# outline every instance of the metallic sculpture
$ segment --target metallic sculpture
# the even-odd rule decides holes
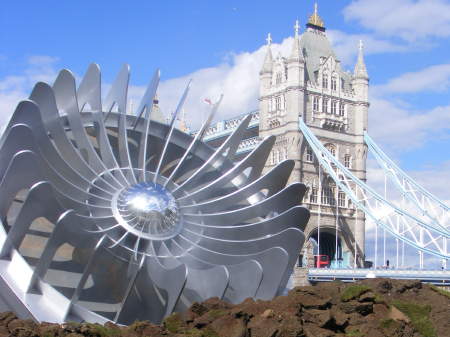
[[[169,313],[183,310],[193,303],[215,296],[234,303],[249,297],[268,300],[284,290],[304,240],[303,230],[309,218],[309,211],[300,205],[306,187],[298,182],[285,187],[295,162],[285,160],[266,174],[261,173],[275,140],[273,136],[266,139],[241,161],[235,164],[233,159],[250,120],[248,116],[221,147],[214,150],[200,141],[219,106],[212,104],[210,115],[194,138],[174,128],[177,114],[181,110],[190,86],[186,89],[168,126],[151,120],[152,107],[159,80],[159,71],[155,74],[134,116],[126,114],[129,67],[123,67],[105,100],[101,100],[100,71],[97,65],[91,65],[77,90],[73,74],[66,70],[61,71],[52,87],[44,83],[36,83],[29,100],[20,102],[7,127],[0,144],[0,215],[3,222],[0,231],[0,284],[3,303],[21,316],[30,316],[39,321],[63,322],[68,320],[98,322],[113,321],[125,324],[141,318],[159,323]],[[22,252],[25,239],[39,232],[33,225],[38,217],[50,221],[38,258],[28,259]],[[21,206],[15,217],[10,215],[14,205]]]

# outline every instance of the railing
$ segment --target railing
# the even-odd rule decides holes
[[[245,114],[226,120],[220,121],[213,125],[212,125],[207,129],[203,138],[204,141],[209,141],[213,139],[226,136],[230,134],[237,128],[239,124],[247,114]],[[249,128],[255,127],[259,125],[259,110],[256,110],[249,113],[253,116],[249,124]],[[197,134],[193,131],[193,135]]]
[[[261,142],[261,138],[259,137],[254,137],[246,139],[245,139],[239,144],[237,152],[238,154],[248,152],[252,150],[257,147],[257,145]]]
[[[450,271],[446,270],[418,270],[396,269],[324,269],[312,268],[308,270],[308,280],[312,282],[320,282],[338,280],[346,282],[353,282],[358,280],[374,278],[386,278],[412,280],[419,280],[423,282],[430,283],[437,285],[447,286],[450,285]]]

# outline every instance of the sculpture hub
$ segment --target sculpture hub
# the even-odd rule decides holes
[[[129,231],[137,235],[150,239],[166,239],[178,234],[180,227],[180,218],[176,201],[174,197],[165,189],[161,185],[150,182],[144,182],[126,188],[119,193],[114,206],[117,210],[116,217],[118,217],[119,223]]]

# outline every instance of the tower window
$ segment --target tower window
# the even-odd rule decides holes
[[[343,191],[339,191],[338,194],[338,206],[341,207],[345,207],[345,193]]]
[[[339,116],[344,116],[345,112],[345,104],[341,102],[339,106]]]
[[[312,187],[311,189],[310,198],[310,203],[317,203],[317,189],[316,187]]]
[[[328,78],[327,74],[323,74],[322,81],[322,86],[325,90],[326,89],[328,88]]]
[[[337,90],[337,80],[335,76],[333,76],[331,80],[331,88],[334,92],[335,91]]]
[[[277,86],[279,84],[281,84],[282,80],[282,76],[281,72],[278,72],[276,75],[276,82]]]
[[[329,107],[328,109],[328,104],[329,100],[326,98],[324,98],[323,101],[323,112],[328,113]]]
[[[319,111],[319,97],[315,96],[313,98],[313,111],[315,112]]]
[[[279,162],[283,161],[284,157],[283,159],[284,155],[284,150],[282,149],[281,148],[278,154],[278,162]]]
[[[341,90],[344,90],[345,84],[344,79],[341,78]]]
[[[328,186],[322,188],[321,201],[322,204],[327,205],[335,205],[334,192],[334,186]]]
[[[348,168],[351,168],[351,155],[347,154],[344,157],[344,166]]]
[[[333,156],[336,156],[336,148],[334,144],[328,143],[330,144],[326,144],[325,147]]]
[[[277,162],[278,152],[277,150],[273,150],[272,153],[272,163],[274,166]]]
[[[332,101],[331,108],[331,112],[332,114],[336,114],[337,112],[337,101]]]
[[[278,95],[275,99],[275,106],[276,110],[281,110],[281,97],[279,96]]]
[[[314,161],[314,157],[313,150],[309,147],[311,146],[307,146],[306,151],[306,161],[308,162],[312,162]]]

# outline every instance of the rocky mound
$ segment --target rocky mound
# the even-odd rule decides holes
[[[450,336],[450,293],[435,287],[412,281],[398,281],[382,279],[377,279],[348,284],[339,282],[325,283],[314,286],[293,288],[287,296],[280,296],[271,301],[256,301],[249,299],[238,305],[231,305],[216,298],[210,299],[202,303],[196,303],[185,313],[171,315],[159,326],[144,322],[136,322],[126,328],[109,323],[104,326],[96,324],[82,323],[69,323],[62,325],[46,323],[37,324],[30,320],[19,320],[13,313],[4,313],[0,315],[0,337],[6,336],[29,337],[39,336],[46,337],[57,337],[61,336],[74,337],[90,336],[95,337],[119,336],[130,337],[140,336],[163,337],[292,337],[363,336],[373,337],[396,336],[423,336],[428,337],[439,336],[446,337]]]

